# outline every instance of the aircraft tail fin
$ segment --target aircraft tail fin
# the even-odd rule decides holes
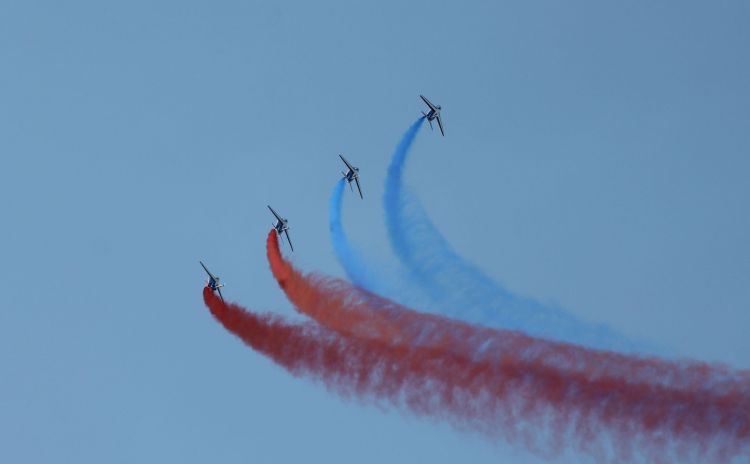
[[[433,129],[432,122],[432,120],[430,119],[428,114],[423,111],[420,112],[424,115],[422,116],[427,119],[430,126],[431,130]]]

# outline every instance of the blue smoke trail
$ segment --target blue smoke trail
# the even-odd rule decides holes
[[[402,181],[404,168],[410,148],[425,118],[421,118],[410,126],[395,149],[389,166],[385,185],[384,206],[389,237],[393,250],[407,270],[412,280],[429,295],[432,308],[449,317],[483,325],[521,331],[528,334],[598,348],[625,351],[636,351],[635,344],[602,325],[583,322],[559,308],[543,304],[532,299],[517,296],[456,254],[431,221],[418,199],[404,188]]]
[[[384,286],[381,281],[364,261],[359,253],[350,244],[342,226],[341,215],[344,188],[346,180],[342,178],[336,183],[331,196],[329,206],[329,225],[333,247],[338,260],[343,265],[348,276],[352,283],[359,287],[364,288],[372,292],[383,294],[385,290]]]
[[[349,241],[342,224],[342,206],[346,183],[345,179],[340,179],[335,185],[329,201],[329,225],[331,236],[331,240],[337,259],[344,269],[348,278],[355,286],[365,290],[371,294],[375,294],[414,308],[425,307],[428,300],[418,286],[408,282],[410,276],[406,275],[403,268],[390,269],[385,265],[370,257],[366,257]],[[361,298],[372,298],[366,293],[362,293]]]

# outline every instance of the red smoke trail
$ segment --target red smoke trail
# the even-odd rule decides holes
[[[746,373],[734,373],[727,368],[697,363],[677,363],[626,356],[531,338],[518,333],[479,328],[435,316],[418,313],[351,287],[342,281],[317,275],[304,276],[280,256],[276,234],[272,231],[268,238],[268,255],[273,273],[293,304],[322,324],[357,340],[383,342],[394,349],[425,350],[458,360],[462,369],[481,374],[479,383],[461,384],[463,372],[444,371],[440,380],[476,396],[478,403],[488,391],[494,407],[490,411],[516,411],[513,421],[504,425],[517,433],[519,426],[514,421],[546,422],[552,441],[587,439],[578,446],[593,446],[603,426],[613,439],[619,458],[627,458],[634,443],[649,443],[650,447],[638,446],[639,451],[657,459],[667,444],[684,452],[712,453],[713,460],[727,459],[750,442],[750,390]],[[484,406],[469,403],[470,411],[482,411]]]
[[[522,357],[527,360],[544,363],[554,368],[582,372],[591,377],[615,377],[624,379],[631,383],[649,383],[695,391],[702,390],[713,393],[736,393],[750,395],[750,372],[737,372],[726,367],[693,361],[673,362],[650,358],[645,358],[589,349],[570,344],[539,339],[516,332],[476,326],[432,314],[420,313],[351,285],[342,280],[313,273],[306,275],[296,269],[281,255],[275,230],[270,230],[267,240],[267,254],[272,273],[291,302],[302,312],[325,326],[345,335],[361,337],[384,338],[395,344],[417,344],[456,351],[467,357],[499,361],[507,356]]]
[[[423,348],[395,347],[375,339],[361,339],[343,336],[311,322],[296,324],[270,314],[256,314],[235,304],[223,302],[208,286],[203,289],[204,302],[216,319],[229,331],[237,336],[253,349],[267,356],[296,376],[307,375],[323,382],[330,388],[345,396],[355,394],[362,398],[385,400],[395,405],[404,406],[416,413],[444,417],[448,415],[458,427],[468,418],[475,420],[472,428],[481,429],[477,424],[484,420],[486,425],[496,426],[504,421],[511,422],[512,411],[493,417],[492,408],[498,413],[501,403],[489,395],[481,396],[473,394],[483,389],[483,379],[490,367],[479,364],[467,363],[453,355]]]

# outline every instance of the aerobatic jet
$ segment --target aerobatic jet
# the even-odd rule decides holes
[[[220,279],[218,276],[214,276],[206,267],[201,261],[199,261],[201,265],[209,277],[208,284],[207,282],[208,287],[217,292],[222,300],[224,302],[223,296],[220,289],[225,285],[220,283]]]
[[[430,109],[429,113],[421,112],[427,119],[430,125],[431,129],[433,128],[432,123],[433,120],[436,120],[442,135],[444,136],[444,131],[442,122],[440,114],[441,106],[432,104],[427,98],[420,94],[421,99],[427,104]]]
[[[359,169],[351,165],[343,156],[344,155],[339,155],[342,160],[348,168],[348,172],[342,172],[343,175],[353,192],[353,188],[351,184],[354,181],[357,185],[360,197],[363,198],[361,187],[359,181]]]
[[[272,208],[268,205],[269,209],[275,217],[277,221],[273,226],[276,231],[278,235],[285,234],[290,246],[291,250],[294,251],[288,232],[289,228],[287,219],[283,218]]]

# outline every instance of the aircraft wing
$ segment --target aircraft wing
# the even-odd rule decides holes
[[[343,156],[344,155],[339,155],[342,160],[345,164],[349,170],[354,171],[354,170],[352,166]]]
[[[281,218],[277,212],[270,207],[270,205],[267,205],[269,209],[276,218],[279,221],[283,222],[282,218]]]
[[[363,197],[359,180],[359,179],[358,175],[355,179],[358,189],[360,196],[363,200]]]
[[[216,280],[216,278],[206,267],[202,262],[203,261],[199,261],[199,262],[208,275],[214,280]]]
[[[431,103],[427,98],[422,95],[420,95],[421,99],[429,106],[431,110],[436,111],[438,111],[437,110],[436,106]]]
[[[439,112],[436,117],[436,119],[442,135],[444,136],[444,131],[442,122],[441,117]]]
[[[288,230],[285,229],[284,231],[287,239],[289,243],[292,252],[293,250],[294,252],[293,248],[289,235]]]
[[[220,297],[223,303],[224,301],[224,299],[220,289],[220,287],[217,287],[216,291],[217,290]]]

